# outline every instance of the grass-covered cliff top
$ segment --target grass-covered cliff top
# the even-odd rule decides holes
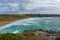
[[[21,19],[26,18],[28,18],[31,17],[24,14],[13,14],[15,15],[11,14],[13,15],[6,14],[2,14],[1,16],[0,14],[0,25],[7,23],[11,21]]]
[[[16,34],[10,33],[4,34],[0,34],[0,40],[50,40],[55,39],[56,40],[60,40],[60,35],[58,35],[58,33],[54,35],[55,34],[49,34],[49,33],[45,31],[35,30],[31,31],[33,30],[27,30],[29,31],[25,31],[22,33]]]

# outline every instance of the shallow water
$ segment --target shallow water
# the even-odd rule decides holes
[[[47,30],[51,30],[56,31],[54,30],[59,31],[60,31],[60,17],[39,17],[41,18],[37,17],[35,18],[29,18],[21,20],[18,20],[16,21],[3,26],[0,28],[0,34],[5,33],[19,33],[24,31],[25,30],[34,30],[38,29]]]

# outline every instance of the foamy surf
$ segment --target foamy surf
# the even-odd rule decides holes
[[[36,19],[38,17],[34,18],[28,18],[20,20],[16,20],[16,21],[10,23],[0,27],[0,31],[4,29],[12,26],[13,25],[31,25],[29,24],[24,24],[28,21],[30,21]]]

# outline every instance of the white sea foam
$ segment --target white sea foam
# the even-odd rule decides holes
[[[27,26],[31,24],[28,24],[24,23],[25,24],[22,24]]]
[[[16,33],[20,33],[19,32],[17,29],[16,31],[12,32],[16,34]]]
[[[52,22],[49,20],[44,21],[47,23]]]

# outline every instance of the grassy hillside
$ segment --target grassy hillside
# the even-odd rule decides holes
[[[31,17],[23,14],[18,14],[10,15],[6,14],[4,15],[0,15],[0,25],[7,23],[11,21],[20,19],[27,18]]]
[[[5,34],[1,34],[0,36],[0,40],[50,40],[47,38],[53,39],[50,37],[54,37],[52,38],[56,37],[55,40],[60,40],[60,36],[56,34],[55,35],[51,34],[49,34],[49,33],[45,31],[35,30],[31,31],[33,30],[30,30],[26,31],[22,32],[24,33],[15,34],[9,33]],[[59,36],[59,37],[58,38],[58,36]]]
[[[12,33],[2,34],[0,36],[0,40],[35,40],[35,33],[34,35],[33,31],[25,31],[25,32],[18,34],[10,34]]]

